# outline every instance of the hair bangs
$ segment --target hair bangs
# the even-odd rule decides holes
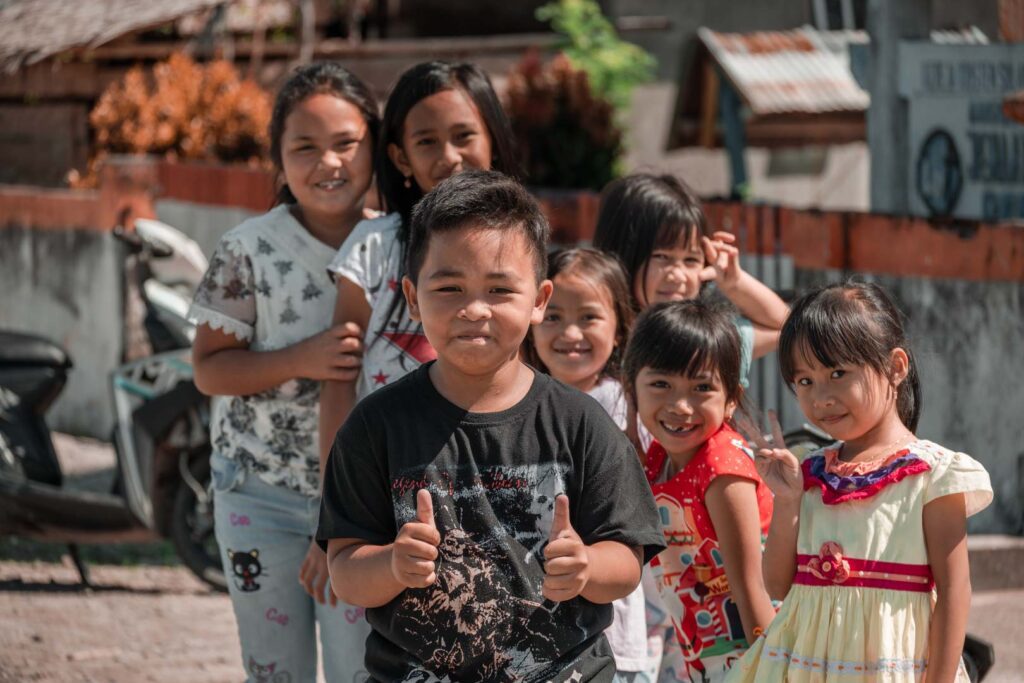
[[[786,383],[793,384],[798,358],[808,363],[814,361],[827,368],[849,365],[868,365],[884,373],[888,351],[881,342],[879,332],[860,301],[844,294],[842,290],[834,289],[815,299],[801,302],[797,305],[784,326],[780,336],[779,352],[781,373]]]
[[[649,309],[638,318],[624,361],[624,378],[627,389],[633,394],[637,377],[642,369],[646,368],[658,373],[684,375],[694,380],[707,371],[718,376],[729,399],[739,401],[742,394],[740,382],[740,345],[737,331],[728,313],[722,308],[714,307],[700,301],[685,301],[659,304]]]

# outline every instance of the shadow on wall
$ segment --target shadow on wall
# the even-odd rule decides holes
[[[66,349],[74,364],[65,389],[46,417],[52,429],[104,439],[110,438],[114,417],[109,400],[109,373],[120,363],[123,344],[122,268],[123,259],[119,245],[109,233],[70,229],[36,229],[7,225],[0,232],[0,328],[43,336]]]

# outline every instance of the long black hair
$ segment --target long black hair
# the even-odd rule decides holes
[[[653,251],[660,248],[672,248],[685,234],[687,243],[695,242],[699,248],[701,235],[709,235],[708,225],[699,200],[690,188],[675,176],[637,173],[612,181],[602,191],[598,220],[593,240],[593,247],[617,256],[626,269],[632,293],[638,274],[645,280],[647,265]],[[640,310],[649,305],[648,301],[634,301],[635,309]]]
[[[814,357],[823,366],[829,368],[844,365],[868,365],[886,378],[891,377],[891,352],[897,348],[904,349],[909,359],[908,375],[897,387],[897,412],[904,425],[911,431],[916,431],[922,405],[920,381],[916,361],[909,346],[904,327],[904,316],[885,290],[876,284],[856,281],[847,281],[817,288],[806,293],[797,300],[780,333],[779,359],[782,376],[792,390],[798,354],[806,358]]]
[[[515,147],[510,123],[486,73],[475,64],[432,61],[418,64],[405,71],[393,87],[386,104],[382,124],[381,138],[375,153],[376,181],[388,212],[398,212],[400,219],[398,234],[400,250],[398,281],[406,274],[407,254],[413,209],[424,193],[413,178],[406,188],[406,179],[388,155],[388,146],[393,143],[401,148],[405,121],[410,110],[423,99],[443,91],[457,89],[463,91],[472,101],[478,110],[490,137],[492,154],[491,168],[515,180],[521,180],[521,170],[514,151]],[[377,334],[386,331],[388,322],[405,310],[406,303],[400,289],[390,302],[383,328]]]
[[[281,179],[274,204],[292,204],[297,201],[283,178],[281,142],[287,118],[298,104],[315,94],[329,94],[347,101],[358,109],[366,122],[371,142],[375,150],[379,148],[381,121],[378,101],[367,86],[357,77],[336,62],[315,62],[310,64],[297,67],[283,84],[276,97],[269,126],[270,157]]]
[[[387,148],[391,143],[401,147],[405,120],[410,110],[423,99],[443,91],[457,89],[463,91],[474,103],[490,136],[492,153],[492,168],[518,181],[521,177],[521,171],[514,152],[513,136],[510,123],[486,73],[474,64],[434,61],[416,64],[402,74],[390,93],[385,108],[382,125],[382,136],[375,155],[377,182],[386,204],[387,210],[399,213],[402,219],[401,240],[407,244],[409,226],[413,207],[424,195],[413,178],[409,188],[405,187],[406,178],[390,159]]]
[[[709,369],[718,373],[727,400],[734,401],[738,409],[745,409],[743,389],[741,383],[741,345],[732,310],[723,304],[702,300],[689,300],[661,303],[651,306],[637,318],[623,361],[623,385],[635,407],[637,376],[646,367],[662,373],[684,375],[692,378]]]

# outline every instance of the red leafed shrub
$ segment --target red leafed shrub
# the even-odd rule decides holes
[[[509,73],[506,106],[526,172],[528,182],[533,185],[561,188],[588,188],[599,190],[618,174],[617,163],[622,150],[622,133],[615,119],[615,109],[609,101],[593,93],[587,73],[575,67],[564,54],[559,54],[545,65],[536,51],[532,51]]]

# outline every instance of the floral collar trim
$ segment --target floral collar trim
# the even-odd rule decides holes
[[[829,467],[828,450],[825,455],[820,454],[807,458],[802,465],[805,491],[820,486],[823,503],[833,505],[854,500],[870,498],[888,486],[898,482],[907,477],[931,470],[929,464],[912,453],[907,448],[883,460],[884,464],[869,472],[842,474]]]
[[[842,476],[866,475],[880,468],[888,465],[909,452],[908,448],[868,461],[856,462],[846,462],[839,459],[841,448],[837,447],[825,449],[826,471]]]

